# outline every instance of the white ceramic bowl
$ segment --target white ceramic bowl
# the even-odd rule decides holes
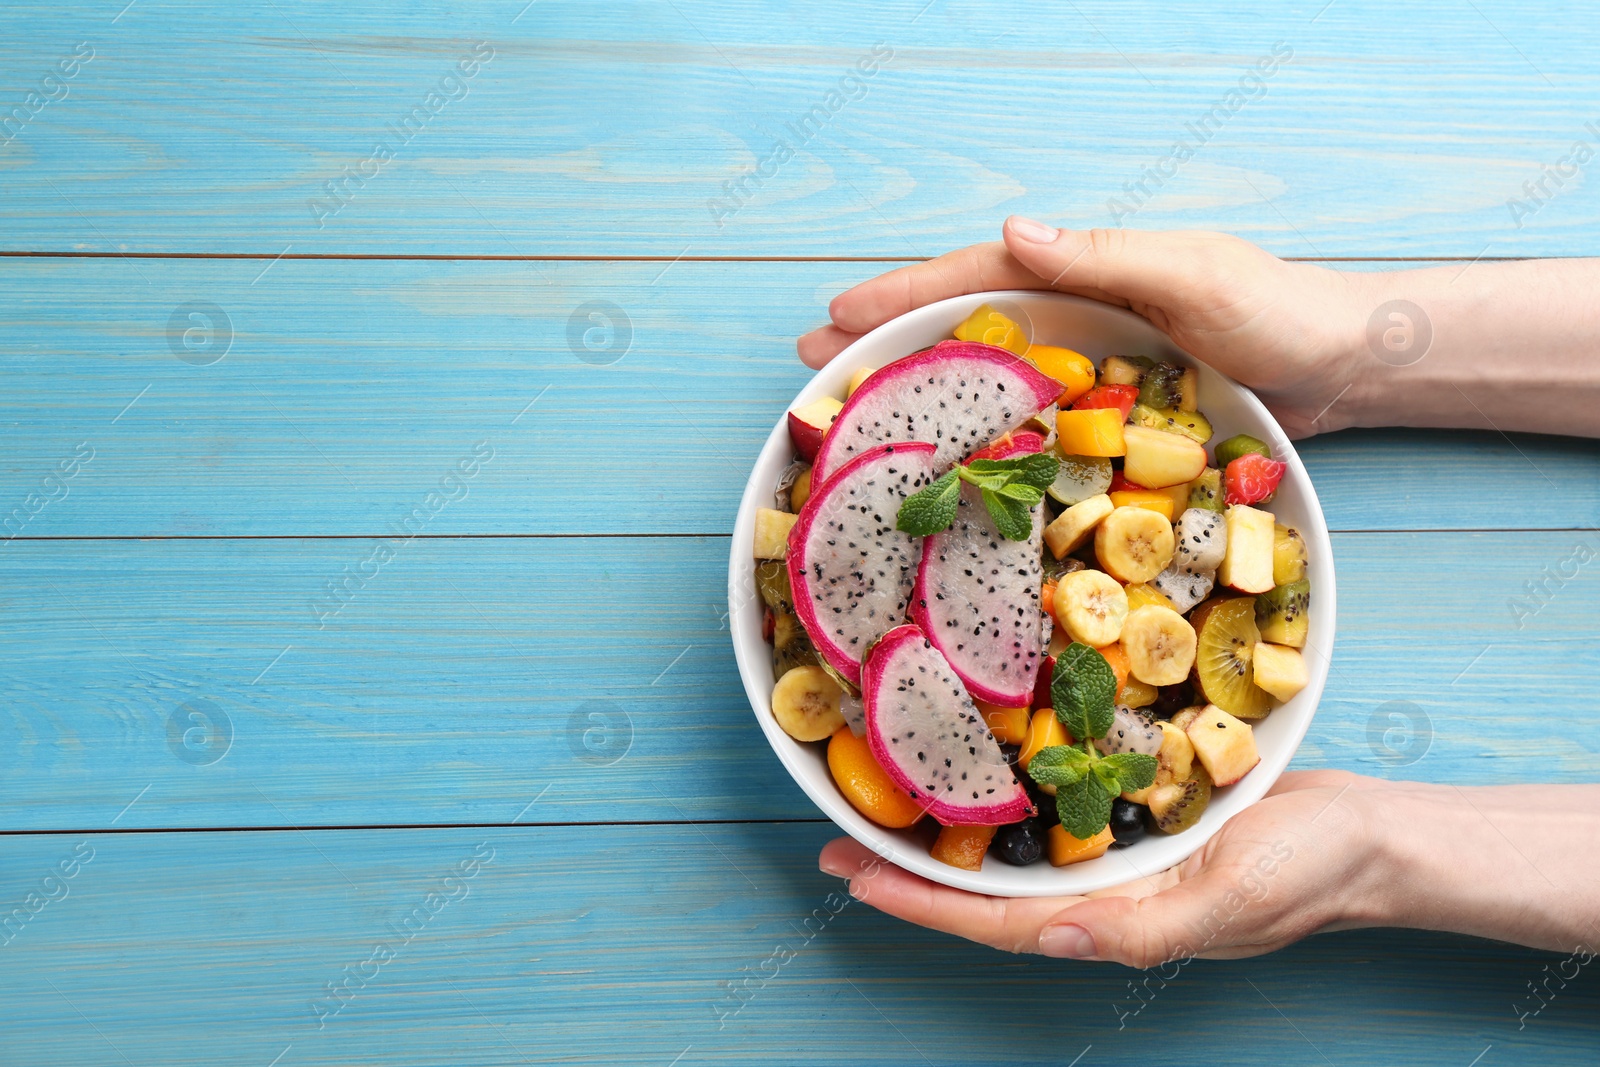
[[[1306,541],[1313,592],[1306,652],[1311,684],[1254,727],[1262,761],[1241,782],[1216,791],[1199,824],[1176,836],[1155,835],[1096,859],[1058,868],[1043,860],[1029,867],[1012,867],[989,855],[977,873],[958,869],[931,859],[922,830],[885,830],[860,815],[836,788],[826,763],[826,744],[796,742],[778,726],[769,708],[773,679],[770,648],[762,637],[762,604],[754,588],[752,538],[755,508],[773,506],[775,483],[793,457],[785,417],[780,417],[761,451],[743,496],[732,536],[729,581],[730,626],[739,670],[756,717],[778,757],[813,802],[851,836],[893,863],[933,881],[999,897],[1079,894],[1114,886],[1173,867],[1199,849],[1230,818],[1265,795],[1289,763],[1309,725],[1324,688],[1334,636],[1336,611],[1333,557],[1323,514],[1305,469],[1286,435],[1254,394],[1178,349],[1166,336],[1132,312],[1082,298],[1047,292],[1003,291],[957,297],[919,308],[866,334],[815,375],[790,407],[827,395],[843,397],[851,373],[860,366],[879,367],[946,338],[979,305],[988,302],[1020,321],[1033,341],[1072,348],[1097,361],[1112,353],[1167,358],[1199,368],[1200,409],[1212,421],[1218,441],[1245,431],[1267,442],[1289,467],[1270,509],[1280,521],[1298,528]]]

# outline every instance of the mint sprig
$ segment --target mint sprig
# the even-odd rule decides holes
[[[1108,826],[1112,800],[1124,792],[1133,792],[1153,785],[1159,764],[1154,756],[1138,753],[1100,754],[1092,742],[1106,735],[1114,725],[1116,681],[1115,673],[1099,651],[1075,641],[1057,657],[1051,680],[1052,699],[1057,717],[1073,738],[1073,744],[1043,748],[1031,758],[1027,771],[1037,784],[1055,787],[1057,811],[1063,829],[1082,840],[1096,836]]]
[[[1026,541],[1032,530],[1031,509],[1042,502],[1045,488],[1052,484],[1059,469],[1059,461],[1053,456],[1037,453],[1012,459],[998,460],[981,459],[957,466],[902,503],[897,516],[897,529],[915,536],[927,536],[948,528],[956,517],[962,481],[978,487],[983,501],[1001,535],[1010,540]]]

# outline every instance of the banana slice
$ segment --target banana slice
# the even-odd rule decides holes
[[[1103,568],[1113,577],[1125,583],[1146,582],[1160,574],[1172,561],[1175,553],[1175,538],[1170,521],[1158,512],[1143,507],[1125,506],[1115,509],[1100,522],[1095,530],[1095,553]]]
[[[1046,527],[1043,538],[1058,561],[1080,546],[1099,523],[1112,513],[1114,507],[1108,494],[1101,493],[1072,505]]]
[[[1054,602],[1056,617],[1072,639],[1097,648],[1110,644],[1118,639],[1128,612],[1127,596],[1122,586],[1106,573],[1087,569],[1066,574],[1057,583]]]
[[[1128,657],[1131,673],[1141,681],[1153,686],[1174,685],[1184,680],[1195,663],[1197,636],[1191,624],[1175,611],[1165,607],[1149,605],[1128,614],[1121,631],[1120,641]]]
[[[819,666],[807,665],[793,668],[786,672],[774,687],[771,700],[773,716],[784,731],[797,740],[808,742],[827,739],[847,722],[841,708],[843,689]]]
[[[1194,572],[1180,567],[1176,560],[1152,580],[1149,584],[1167,598],[1180,613],[1186,613],[1210,595],[1214,585],[1214,571]]]
[[[1175,529],[1176,547],[1174,564],[1195,574],[1215,572],[1225,558],[1227,538],[1226,518],[1219,513],[1200,508],[1188,508],[1180,517]]]

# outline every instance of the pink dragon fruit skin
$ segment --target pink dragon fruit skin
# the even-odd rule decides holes
[[[878,446],[844,464],[827,482],[815,485],[790,534],[787,563],[796,613],[821,657],[852,684],[860,684],[862,656],[881,634],[904,621],[914,580],[921,541],[895,528],[901,502],[932,481],[935,447],[925,442],[903,442]]]
[[[862,685],[869,745],[876,760],[899,786],[926,806],[928,813],[942,825],[1002,825],[1020,820],[1033,810],[1027,794],[958,677],[918,626],[909,624],[891,629],[872,647],[864,664]]]
[[[1032,531],[1027,541],[1009,541],[999,533],[977,487],[963,482],[956,517],[950,528],[925,537],[909,614],[941,652],[973,698],[1008,707],[1027,706],[1031,701],[1049,632],[1041,605],[1044,506],[1034,506]],[[1043,442],[1038,434],[1022,433],[985,450],[987,458],[1004,459],[1039,451]]]
[[[936,445],[935,467],[938,473],[1055,403],[1064,387],[1006,349],[979,343],[950,340],[900,359],[872,373],[843,405],[818,450],[813,469],[813,483],[823,481],[854,456],[877,445],[897,441],[926,441]]]

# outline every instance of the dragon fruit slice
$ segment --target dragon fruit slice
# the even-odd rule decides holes
[[[1041,620],[1043,506],[1033,508],[1033,526],[1028,541],[1011,541],[1001,535],[976,486],[963,482],[953,526],[925,538],[909,613],[941,653],[975,699],[1011,707],[1029,705],[1049,632]],[[1038,451],[1043,439],[1035,433],[1018,433],[1007,442],[985,449],[985,458],[1004,459]]]
[[[935,469],[941,471],[1013,429],[1055,402],[1064,387],[1009,351],[976,342],[944,341],[932,348],[909,355],[873,372],[844,404],[818,449],[813,470],[813,483],[827,479],[854,456],[885,442],[926,441],[936,445]]]
[[[922,803],[937,822],[946,825],[1001,825],[1017,821],[1032,811],[1028,796],[958,677],[919,627],[910,624],[891,629],[871,649],[862,672],[868,743],[875,758],[897,784]]]
[[[904,622],[920,548],[919,540],[895,528],[901,502],[931,482],[935,449],[930,443],[907,442],[879,446],[849,461],[825,482],[814,488],[791,531],[787,559],[794,607],[819,654],[851,684],[859,684],[862,658],[873,641],[890,628]]]

